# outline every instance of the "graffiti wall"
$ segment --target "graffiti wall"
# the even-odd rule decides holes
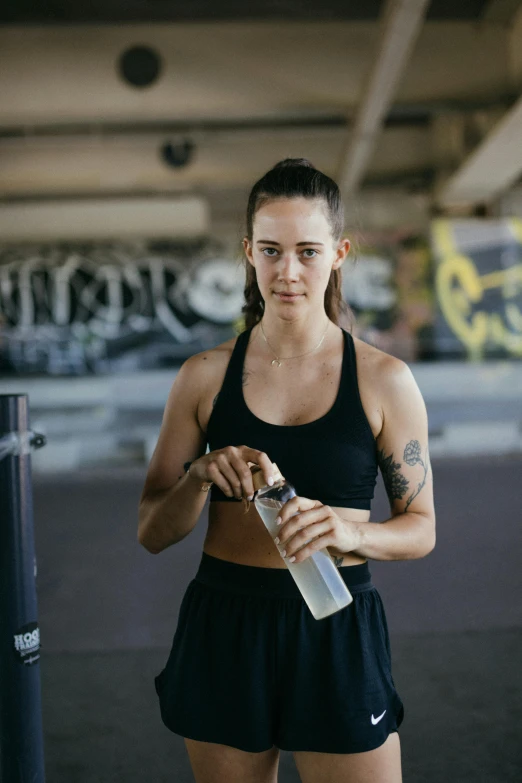
[[[499,220],[438,220],[433,223],[431,233],[435,267],[435,285],[439,311],[435,326],[435,340],[438,354],[445,357],[466,357],[476,361],[485,358],[522,358],[522,221],[515,219]]]
[[[189,356],[228,339],[242,328],[241,311],[243,300],[244,271],[240,261],[220,256],[215,247],[152,243],[0,247],[0,368],[3,373],[64,375],[152,369],[177,365]],[[433,320],[428,250],[422,240],[400,235],[367,237],[357,254],[357,262],[347,261],[344,267],[344,296],[356,315],[355,332],[370,342],[409,361],[430,357],[430,327]]]
[[[143,370],[179,365],[187,356],[220,343],[241,330],[244,275],[241,260],[231,258],[210,243],[194,245],[153,242],[0,247],[0,372],[4,374],[43,374],[66,375]],[[442,358],[457,359],[522,358],[522,220],[434,220],[431,230],[431,241],[403,232],[365,235],[359,242],[354,256],[343,266],[343,294],[356,316],[354,332],[374,345],[409,362]]]
[[[242,273],[239,263],[211,254],[208,248],[149,243],[133,245],[113,244],[78,246],[5,248],[0,251],[0,310],[1,328],[0,349],[4,372],[67,374],[143,369],[177,364],[192,353],[214,345],[234,334],[231,325],[242,305]]]

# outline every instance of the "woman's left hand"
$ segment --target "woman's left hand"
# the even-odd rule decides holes
[[[340,518],[329,506],[323,504],[319,501],[300,496],[291,499],[281,508],[280,513],[281,522],[276,542],[281,552],[286,549],[285,559],[295,557],[295,563],[303,561],[316,552],[327,547],[331,555],[339,556],[357,549],[361,542],[361,533],[357,523]]]

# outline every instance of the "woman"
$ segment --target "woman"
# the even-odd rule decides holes
[[[139,541],[154,554],[187,536],[197,523],[210,488],[209,524],[198,571],[184,595],[169,660],[155,681],[164,724],[183,736],[197,783],[276,782],[280,748],[292,751],[302,782],[396,783],[402,780],[398,728],[405,714],[391,674],[390,644],[382,601],[371,581],[368,560],[414,559],[427,555],[435,545],[435,524],[425,405],[407,365],[353,337],[338,324],[345,311],[341,294],[341,267],[351,246],[343,236],[343,209],[338,186],[304,159],[288,159],[277,164],[252,188],[247,211],[245,313],[246,329],[236,338],[189,358],[180,369],[169,396],[158,443],[150,465],[140,504]],[[355,600],[346,608],[320,621],[314,620],[281,556],[298,563],[327,546]],[[252,504],[253,490],[250,466],[258,463],[270,485],[273,461],[295,487],[298,495],[282,507],[279,540],[273,541]],[[390,498],[391,518],[380,524],[368,522],[378,464]]]

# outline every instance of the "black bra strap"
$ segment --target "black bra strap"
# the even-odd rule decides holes
[[[220,393],[228,399],[233,395],[237,394],[241,387],[241,383],[242,369],[246,352],[249,336],[251,330],[246,330],[239,334],[235,343],[232,354],[229,361]]]
[[[357,360],[354,340],[350,332],[346,331],[347,344],[348,350],[348,364],[345,381],[345,392],[350,398],[350,403],[358,407],[364,418],[366,418],[360,395],[357,368]]]

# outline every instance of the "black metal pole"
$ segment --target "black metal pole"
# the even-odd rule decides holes
[[[45,783],[39,657],[40,644],[37,617],[36,576],[30,455],[31,435],[29,428],[27,395],[0,395],[0,441],[5,445],[0,454],[0,779],[6,783]],[[14,444],[11,453],[6,453],[5,444],[10,441]]]

